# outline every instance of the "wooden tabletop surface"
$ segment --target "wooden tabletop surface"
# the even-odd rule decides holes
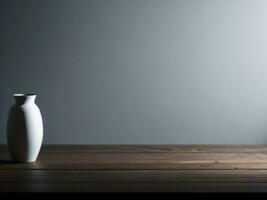
[[[8,152],[7,146],[0,144],[0,192],[267,192],[267,145],[43,145],[40,155],[35,163],[13,163]]]

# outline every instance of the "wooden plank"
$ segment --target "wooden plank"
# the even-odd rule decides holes
[[[20,184],[14,183],[0,183],[0,192],[43,192],[47,193],[56,192],[64,192],[68,193],[79,192],[130,192],[193,192],[251,192],[267,192],[267,183],[24,183]]]
[[[170,163],[207,163],[248,163],[255,164],[262,163],[267,164],[267,153],[192,153],[174,153],[170,154],[162,153],[75,153],[69,152],[71,153],[42,153],[38,156],[39,161],[62,161],[66,160],[70,162],[83,161],[89,163],[99,164],[100,163],[104,165],[107,164],[146,164],[163,163],[161,164]],[[1,160],[10,160],[10,156],[7,154],[0,153]]]
[[[161,153],[103,153],[74,153],[70,152],[68,153],[41,153],[38,160],[71,160],[75,161],[78,160],[82,161],[86,160],[87,162],[96,163],[104,163],[102,164],[111,163],[267,163],[267,153],[192,153],[175,153],[171,154]]]
[[[39,183],[102,183],[157,183],[210,183],[208,182],[217,183],[248,183],[252,182],[257,183],[267,183],[267,170],[42,170],[22,171],[18,170],[16,171],[2,170],[0,173],[0,183],[8,182],[15,183],[26,183],[30,182]]]
[[[149,163],[145,164],[123,163],[125,164],[115,163],[104,164],[100,163],[88,163],[85,161],[38,161],[34,163],[14,163],[9,160],[0,162],[0,171],[3,170],[54,170],[52,169],[59,170],[82,170],[86,169],[91,170],[147,170],[176,170],[174,169],[181,170],[203,170],[207,169],[220,170],[267,170],[267,164],[257,163],[253,164],[249,163],[244,163],[240,164],[236,163],[193,163],[155,163],[151,164]]]
[[[183,152],[194,153],[199,153],[203,152],[204,153],[208,152],[213,153],[211,152],[217,153],[215,152],[222,153],[243,153],[247,152],[254,153],[258,152],[260,153],[267,152],[267,145],[45,145],[42,150],[45,152],[81,152],[116,153],[116,152],[123,153],[173,153]]]
[[[43,145],[41,152],[66,153],[70,152],[75,153],[132,153],[180,153],[211,153],[267,153],[267,145]],[[0,145],[0,152],[7,152],[8,150],[7,145]]]

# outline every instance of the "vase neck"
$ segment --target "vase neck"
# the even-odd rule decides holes
[[[37,95],[33,94],[15,94],[12,96],[14,96],[16,103],[16,104],[20,105],[25,104],[31,104],[35,103],[35,100]]]

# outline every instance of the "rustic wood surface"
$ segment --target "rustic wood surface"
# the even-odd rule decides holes
[[[44,145],[38,159],[35,163],[13,163],[8,152],[8,148],[4,145],[0,145],[0,192],[267,192],[267,145]]]

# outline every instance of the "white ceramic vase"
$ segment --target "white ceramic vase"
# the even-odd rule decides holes
[[[7,140],[9,149],[11,156],[15,162],[34,162],[37,158],[42,144],[43,136],[43,126],[42,117],[39,109],[35,102],[36,94],[14,94],[16,102],[10,109],[8,118],[7,129]]]

